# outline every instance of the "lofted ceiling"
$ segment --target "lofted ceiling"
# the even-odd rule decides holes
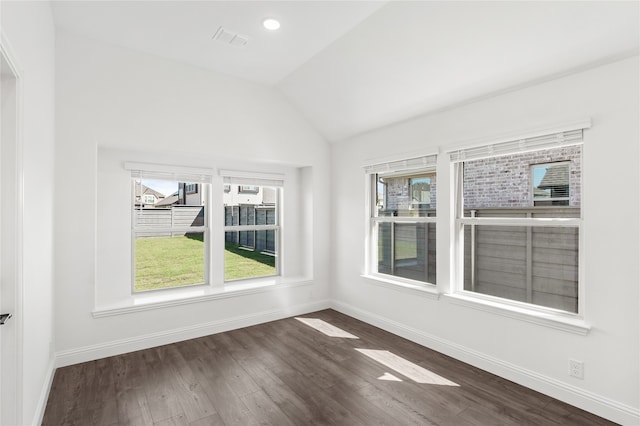
[[[243,79],[275,87],[283,93],[327,140],[334,142],[392,123],[603,63],[638,54],[640,47],[640,3],[636,1],[541,1],[519,2],[451,1],[297,1],[53,1],[52,8],[58,29],[217,71]],[[239,46],[212,39],[220,27],[248,41]],[[260,25],[267,16],[279,19],[282,25],[279,31],[270,32]]]

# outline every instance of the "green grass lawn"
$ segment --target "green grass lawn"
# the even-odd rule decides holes
[[[225,243],[225,280],[231,280],[248,278],[252,278],[275,275],[275,257],[250,250],[244,249],[234,244],[229,243]]]
[[[135,291],[141,291],[199,284],[204,282],[204,245],[201,234],[194,234],[190,236],[181,236],[161,238],[138,238],[135,243]],[[225,280],[230,280],[275,275],[275,257],[243,249],[234,244],[225,243]]]

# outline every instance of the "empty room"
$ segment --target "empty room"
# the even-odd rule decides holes
[[[28,1],[0,1],[0,425],[491,425],[640,425],[640,1]]]

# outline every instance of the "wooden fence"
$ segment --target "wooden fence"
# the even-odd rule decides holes
[[[579,233],[576,227],[526,227],[475,225],[465,225],[464,236],[464,286],[466,290],[559,309],[577,313],[578,297],[578,261]],[[378,234],[378,272],[432,283],[436,283],[436,224],[402,224],[380,223]],[[580,214],[579,208],[565,207],[480,209],[465,212],[465,216],[488,217],[510,217],[535,218],[554,217],[577,218]],[[421,215],[432,215],[436,212],[425,211]]]
[[[187,228],[197,226],[204,226],[204,206],[173,206],[170,208],[147,208],[135,210],[136,235],[138,238],[153,237],[167,237],[184,235],[188,233]],[[177,229],[182,229],[179,231],[174,231]]]
[[[173,206],[169,208],[147,208],[135,210],[136,230],[136,238],[162,237],[181,236],[189,233],[188,228],[204,226],[204,218],[205,214],[203,206]],[[275,207],[248,205],[244,206],[225,206],[225,226],[234,225],[268,225],[275,224]],[[274,230],[262,230],[260,231],[233,231],[225,232],[225,241],[261,252],[276,252],[276,235]]]
[[[577,312],[578,300],[578,258],[579,236],[578,228],[570,227],[526,227],[475,225],[466,225],[465,229],[464,266],[464,288],[471,291],[559,309],[571,312]],[[538,218],[553,217],[576,218],[580,217],[580,209],[571,207],[555,207],[543,208],[526,208],[482,209],[467,212],[466,216],[487,217],[507,217]]]
[[[378,253],[379,259],[378,272],[419,281],[432,283],[436,283],[436,227],[434,223],[380,223],[378,233]]]
[[[225,226],[242,225],[272,225],[276,223],[276,211],[274,206],[241,205],[243,206],[225,206]],[[274,230],[262,230],[260,231],[229,231],[225,232],[225,241],[261,252],[275,253],[276,249],[276,234]]]

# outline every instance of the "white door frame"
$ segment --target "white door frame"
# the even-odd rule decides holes
[[[13,256],[9,273],[13,286],[12,290],[13,296],[13,317],[9,320],[14,330],[13,346],[11,359],[3,361],[0,369],[10,369],[15,372],[11,376],[11,383],[7,383],[2,387],[5,391],[0,393],[0,406],[2,410],[2,419],[15,424],[22,424],[23,383],[23,161],[22,124],[23,92],[21,72],[7,38],[4,33],[0,30],[0,58],[13,76],[12,81],[15,88],[15,133],[10,140],[2,140],[2,132],[0,132],[0,152],[7,152],[6,144],[9,144],[8,150],[11,154],[11,158],[1,158],[7,156],[0,156],[0,170],[8,165],[13,171],[8,182],[8,186],[0,184],[3,188],[2,197],[2,202],[14,207],[9,211],[10,223],[0,222],[2,238],[11,237],[11,249]],[[7,389],[13,390],[12,395],[7,395]],[[6,372],[1,378],[7,378]]]

